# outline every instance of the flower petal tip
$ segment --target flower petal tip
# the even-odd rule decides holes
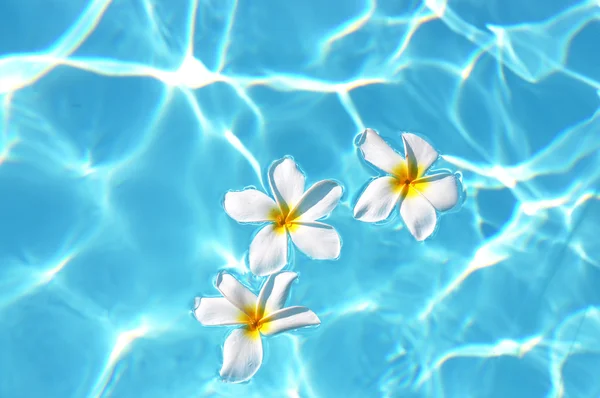
[[[413,235],[416,241],[421,243],[426,241],[431,235],[415,236]]]
[[[269,172],[278,166],[290,167],[294,167],[296,168],[301,172],[299,173],[304,174],[302,168],[301,170],[299,166],[295,159],[292,155],[287,154],[282,157],[271,162],[269,166]]]
[[[366,211],[368,210],[364,208],[358,209],[355,207],[353,214],[353,218],[358,221],[365,223],[372,223],[375,221],[371,221],[367,215]]]
[[[223,350],[223,364],[219,373],[223,382],[234,383],[241,383],[250,380],[260,368],[263,357],[263,351],[261,339],[256,339],[248,335],[245,329],[236,329],[226,338]]]
[[[319,317],[313,312],[314,316],[314,322],[312,326],[313,326],[317,327],[321,325],[321,321]]]
[[[367,128],[358,134],[357,134],[354,140],[354,145],[358,148],[360,148],[366,141],[371,135],[379,135],[376,131],[370,128]]]
[[[239,223],[261,223],[269,220],[273,211],[276,207],[276,203],[264,193],[253,187],[248,187],[240,191],[229,190],[223,197],[222,206],[228,216]]]
[[[417,242],[422,243],[428,240],[434,236],[437,229],[437,222],[434,226],[428,229],[424,230],[411,230],[411,228],[408,228],[410,233]]]
[[[284,275],[288,277],[293,280],[297,278],[298,278],[298,273],[294,271],[283,270],[285,271],[281,271],[276,274],[273,275],[275,276],[282,275],[282,276]]]
[[[306,221],[310,222],[322,219],[328,217],[333,210],[337,207],[344,191],[342,186],[338,181],[332,180],[321,180],[314,184],[303,194],[295,208],[291,211],[289,216],[296,221]]]
[[[283,161],[291,161],[295,163],[296,163],[294,157],[292,155],[288,154],[287,154],[278,160]]]

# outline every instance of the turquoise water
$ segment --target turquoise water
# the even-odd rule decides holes
[[[302,2],[207,0],[193,1],[103,0],[81,1],[1,0],[0,17],[0,398],[128,397],[319,397],[600,398],[600,67],[600,3],[596,1],[431,0],[309,1]],[[222,346],[232,327],[204,327],[191,315],[196,297],[217,297],[216,275],[225,269],[257,293],[265,279],[248,271],[247,252],[257,227],[237,224],[222,209],[225,192],[251,186],[270,194],[266,173],[272,161],[291,155],[306,175],[307,185],[333,178],[345,187],[341,202],[325,221],[342,236],[341,254],[337,260],[313,260],[295,250],[287,268],[298,273],[287,304],[307,306],[318,315],[321,325],[264,338],[264,363],[250,381],[238,384],[221,382]],[[375,171],[358,155],[356,136],[371,127],[402,152],[401,131],[411,131],[427,139],[442,155],[434,167],[461,173],[465,202],[440,217],[436,232],[423,242],[416,242],[397,213],[388,223],[365,223],[353,219],[353,205]]]

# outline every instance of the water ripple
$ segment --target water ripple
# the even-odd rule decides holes
[[[0,5],[0,342],[0,397],[338,397],[600,397],[600,384],[594,372],[600,362],[600,246],[597,238],[600,215],[600,76],[598,69],[599,0],[532,2],[429,0],[338,2],[334,5],[316,0],[283,5],[273,0],[251,2],[204,0],[177,3],[166,0],[59,2],[9,0]],[[229,385],[218,381],[223,330],[201,328],[190,314],[193,297],[211,293],[217,270],[230,269],[255,288],[261,281],[247,272],[244,261],[251,230],[239,227],[223,213],[221,203],[226,190],[247,185],[265,188],[265,171],[271,161],[290,153],[313,181],[332,177],[344,183],[346,195],[328,221],[339,231],[345,244],[338,262],[312,261],[298,253],[292,261],[301,274],[290,299],[319,313],[321,327],[268,339],[263,367],[249,384]],[[359,190],[372,173],[358,158],[352,139],[365,127],[372,127],[398,146],[401,130],[422,133],[443,152],[438,166],[461,170],[467,198],[461,210],[447,215],[433,239],[417,245],[397,218],[380,227],[353,221],[351,210]]]

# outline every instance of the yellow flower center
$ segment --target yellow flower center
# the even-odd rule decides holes
[[[247,335],[252,338],[260,338],[260,332],[265,330],[268,326],[268,323],[263,322],[265,318],[264,313],[264,309],[257,311],[254,307],[249,307],[244,310],[244,312],[239,319],[240,323],[245,324],[245,330]]]
[[[248,321],[247,326],[248,330],[251,331],[260,331],[261,328],[263,324],[261,319],[252,318]]]
[[[404,198],[417,196],[419,191],[423,191],[429,183],[424,182],[420,182],[416,179],[411,178],[409,175],[407,162],[402,162],[392,169],[392,177],[395,177],[391,183],[392,185],[392,191],[397,194],[400,194]]]
[[[282,212],[279,208],[275,208],[271,210],[269,219],[271,220],[275,226],[275,231],[282,234],[288,232],[295,230],[298,226],[290,216],[290,212],[286,213]]]

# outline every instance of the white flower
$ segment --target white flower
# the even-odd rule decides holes
[[[320,324],[320,320],[315,313],[305,307],[295,306],[283,308],[288,296],[291,283],[296,279],[297,273],[287,271],[270,275],[262,287],[258,297],[243,285],[230,274],[221,272],[217,277],[216,286],[223,296],[215,298],[197,297],[195,301],[194,316],[203,326],[244,325],[234,330],[226,338],[223,349],[223,364],[219,375],[226,381],[236,383],[248,380],[257,372],[261,365],[263,356],[262,335],[268,336],[298,328]]]
[[[326,216],[336,207],[343,193],[342,187],[334,180],[323,180],[314,184],[304,193],[305,177],[292,158],[285,157],[272,163],[268,173],[269,184],[276,201],[257,189],[247,189],[240,191],[230,191],[225,196],[223,205],[227,214],[236,221],[243,223],[269,222],[253,237],[249,251],[249,265],[252,272],[260,277],[280,271],[288,263],[288,235],[297,248],[313,259],[335,259],[340,255],[341,243],[338,233],[332,226],[315,221]]]
[[[406,158],[395,151],[373,129],[366,129],[359,138],[358,147],[365,160],[388,174],[372,180],[361,195],[354,208],[354,218],[366,222],[377,222],[387,219],[395,205],[400,201],[400,214],[409,231],[417,240],[422,241],[432,234],[436,226],[436,210],[441,211],[449,210],[457,204],[459,197],[458,186],[459,182],[455,175],[445,172],[425,176],[426,172],[439,156],[438,152],[425,140],[411,133],[402,133]]]

